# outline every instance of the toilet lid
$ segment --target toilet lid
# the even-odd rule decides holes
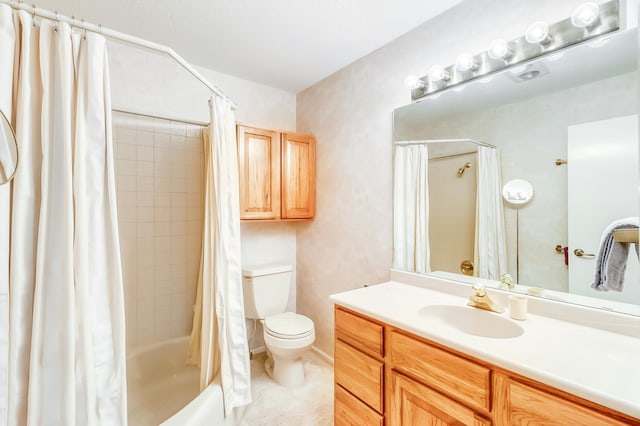
[[[313,331],[314,325],[312,320],[305,316],[290,312],[284,312],[286,313],[279,314],[265,318],[264,323],[266,332],[273,336],[281,338],[301,338],[310,335]]]

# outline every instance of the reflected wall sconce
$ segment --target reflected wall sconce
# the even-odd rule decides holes
[[[504,69],[522,65],[537,57],[550,54],[572,45],[596,38],[619,29],[620,22],[619,11],[619,0],[610,0],[599,4],[590,1],[577,7],[569,18],[550,24],[543,21],[536,21],[529,26],[523,36],[512,40],[496,39],[489,45],[487,50],[474,55],[469,53],[460,54],[454,64],[444,67],[440,65],[432,65],[424,77],[408,76],[405,80],[405,85],[411,89],[411,97],[413,101],[428,97],[435,98],[437,93],[453,88],[459,89],[461,84],[477,79],[481,81]]]
[[[495,39],[489,46],[487,53],[490,59],[499,59],[506,60],[510,59],[513,55],[513,50],[507,41],[503,39]]]
[[[528,43],[535,44],[547,45],[552,41],[552,37],[549,33],[549,26],[546,22],[542,21],[537,21],[530,25],[525,34],[525,38]]]
[[[455,66],[458,71],[463,72],[475,71],[479,68],[479,64],[474,57],[474,56],[468,53],[462,53],[457,58]]]
[[[572,25],[578,28],[592,28],[600,23],[600,8],[596,3],[590,2],[589,3],[585,3],[576,8],[572,14],[571,19]]]

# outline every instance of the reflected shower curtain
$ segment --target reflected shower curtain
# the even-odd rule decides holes
[[[127,425],[126,398],[124,304],[117,221],[113,150],[111,136],[111,110],[107,55],[104,37],[93,34],[73,34],[69,25],[42,20],[35,26],[30,13],[13,11],[5,5],[0,5],[0,63],[15,63],[10,85],[0,74],[0,99],[12,99],[14,108],[11,115],[19,145],[20,163],[12,186],[10,236],[8,365],[3,365],[3,372],[8,371],[8,387],[0,390],[7,405],[0,424],[17,425]],[[12,48],[2,38],[11,33],[16,40]]]
[[[393,268],[401,270],[422,273],[430,272],[429,225],[428,158],[427,143],[422,144],[396,145],[395,150],[394,175],[394,195],[393,218],[394,223]]]
[[[211,124],[205,135],[206,182],[203,245],[195,314],[187,363],[201,366],[200,387],[202,392],[219,373],[224,402],[225,414],[229,415],[234,407],[245,405],[251,402],[249,354],[245,321],[242,282],[240,240],[239,189],[237,159],[237,150],[234,112],[230,103],[218,96],[214,96],[210,102]]]
[[[500,280],[500,275],[507,273],[506,242],[500,164],[498,151],[494,148],[478,146],[478,168],[476,216],[475,263],[476,276],[493,280]]]

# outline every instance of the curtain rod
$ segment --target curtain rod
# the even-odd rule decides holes
[[[481,146],[492,148],[496,148],[495,146],[487,143],[478,141],[473,139],[434,139],[432,140],[406,141],[398,141],[394,142],[394,145],[398,146],[417,145],[421,145],[431,143],[438,143],[465,142],[469,142]]]
[[[194,125],[206,127],[211,123],[199,121],[183,119],[179,118],[173,118],[165,116],[149,114],[115,108],[112,108],[112,112],[122,113],[123,114],[134,115],[144,117],[164,120],[177,122]]]
[[[211,83],[171,48],[140,38],[96,25],[80,20],[43,9],[27,5],[21,1],[9,0],[0,0],[0,4],[5,4],[16,10],[22,10],[36,16],[55,21],[67,23],[73,27],[99,34],[122,43],[132,45],[167,55],[173,59],[181,66],[214,93],[230,102],[233,109],[236,109],[236,104],[218,88]]]

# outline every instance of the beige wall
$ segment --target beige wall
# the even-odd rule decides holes
[[[506,0],[474,0],[465,2],[298,94],[297,131],[314,133],[317,138],[318,181],[317,220],[300,228],[297,241],[298,265],[298,312],[309,315],[316,323],[317,347],[329,353],[333,352],[333,314],[328,295],[388,279],[392,253],[392,208],[391,135],[393,109],[410,102],[409,91],[402,86],[407,74],[425,75],[429,66],[435,63],[450,64],[463,51],[478,52],[484,50],[492,40],[499,37],[510,39],[522,35],[530,23],[536,20],[556,21],[568,17],[581,0],[542,0],[538,1]]]

